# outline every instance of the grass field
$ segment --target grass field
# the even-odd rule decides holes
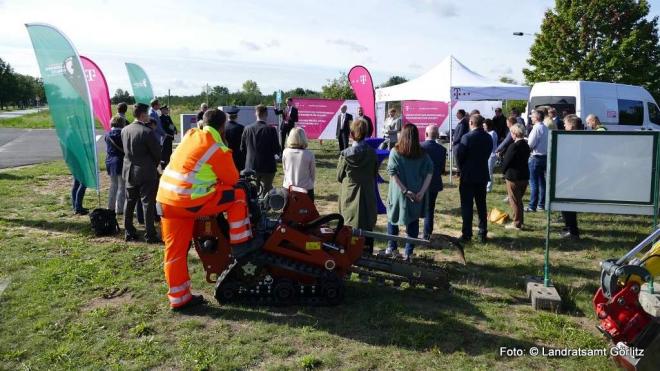
[[[73,216],[70,210],[70,175],[61,161],[47,164],[0,172],[0,253],[0,282],[10,283],[0,298],[0,369],[143,369],[258,369],[281,370],[314,369],[479,369],[483,370],[538,369],[612,370],[614,366],[606,357],[582,358],[500,357],[499,347],[601,348],[608,345],[595,328],[596,321],[590,302],[598,284],[599,260],[620,256],[650,231],[650,218],[585,214],[578,215],[584,238],[576,242],[552,240],[553,278],[564,300],[566,312],[560,315],[533,311],[524,295],[524,276],[541,274],[545,228],[543,213],[526,214],[527,231],[510,233],[501,226],[490,226],[490,243],[466,246],[467,266],[460,266],[453,251],[418,251],[448,265],[455,290],[453,294],[429,292],[421,289],[398,290],[352,280],[348,283],[345,304],[335,307],[310,307],[260,308],[212,303],[208,310],[192,315],[173,314],[168,308],[162,269],[162,246],[123,242],[120,238],[96,238],[91,234],[88,217]],[[322,212],[336,211],[338,185],[335,181],[336,144],[312,142],[317,158],[317,203]],[[436,230],[458,236],[460,216],[457,187],[450,186],[438,196]],[[193,251],[189,258],[194,290],[212,299],[213,287],[205,282],[199,260]],[[489,206],[506,210],[502,177],[498,176],[494,192],[488,195]],[[97,207],[96,194],[88,190],[86,207]],[[105,205],[108,181],[104,176],[101,198]],[[386,221],[381,215],[378,225],[382,231]],[[553,225],[553,238],[561,226]]]
[[[21,116],[7,119],[0,119],[0,127],[5,128],[39,129],[50,128],[55,128],[52,121],[48,110],[42,110],[42,111]]]
[[[0,128],[10,128],[33,129],[39,129],[54,128],[54,125],[50,115],[49,111],[46,109],[37,113],[33,113],[8,119],[0,119]],[[180,113],[189,113],[193,111],[182,111],[176,108],[171,111],[171,116],[176,126],[179,127],[180,117]],[[97,130],[103,127],[97,119],[95,122]],[[112,105],[113,115],[116,114],[116,105]],[[132,116],[129,111],[128,117],[131,122],[132,120]]]

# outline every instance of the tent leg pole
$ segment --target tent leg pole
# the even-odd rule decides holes
[[[449,128],[449,160],[450,158],[449,165],[450,169],[449,174],[450,175],[449,180],[449,184],[453,186],[453,164],[454,160],[453,151],[453,138],[452,119],[452,115],[451,98],[448,103]]]

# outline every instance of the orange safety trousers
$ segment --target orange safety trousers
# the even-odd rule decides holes
[[[222,212],[226,212],[229,225],[230,244],[238,244],[251,240],[252,234],[245,194],[244,190],[218,185],[214,196],[202,206],[187,208],[162,204],[162,215],[161,219],[162,235],[165,244],[164,259],[164,273],[169,288],[168,295],[170,306],[174,308],[185,305],[192,299],[191,288],[191,282],[189,274],[187,260],[188,252],[192,238],[195,219],[199,217],[216,215]]]

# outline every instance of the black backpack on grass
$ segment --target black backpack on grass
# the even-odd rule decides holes
[[[116,214],[114,210],[112,210],[101,208],[96,208],[89,214],[92,228],[96,236],[109,236],[114,235],[120,231],[119,225],[116,218]]]

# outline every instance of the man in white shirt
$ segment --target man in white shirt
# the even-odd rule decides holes
[[[398,134],[402,128],[402,121],[400,117],[397,117],[397,112],[395,108],[389,109],[389,116],[385,119],[383,127],[383,134],[384,142],[380,145],[380,149],[389,149],[393,148],[397,141]]]
[[[531,150],[531,155],[528,162],[530,177],[530,191],[531,193],[529,206],[525,211],[534,213],[537,209],[543,211],[545,207],[545,200],[546,184],[545,175],[547,163],[547,154],[549,130],[543,123],[543,112],[534,109],[531,114],[531,120],[533,125],[528,140],[528,144]]]

